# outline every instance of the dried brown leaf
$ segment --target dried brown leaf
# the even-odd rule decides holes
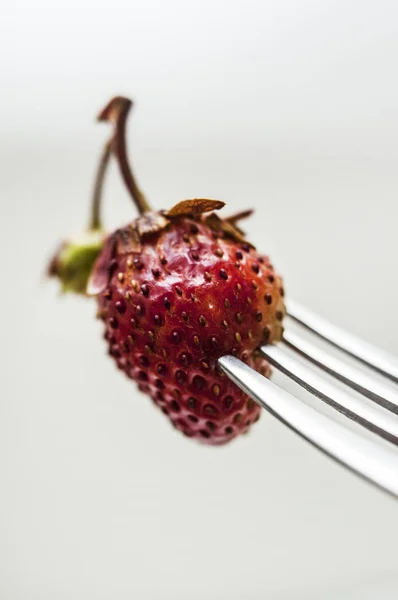
[[[134,252],[141,252],[141,246],[140,237],[138,233],[134,224],[125,227],[116,231],[115,233],[117,244],[117,250],[118,254],[126,254]]]
[[[207,199],[201,199],[197,198],[199,199],[184,200],[180,202],[169,210],[165,215],[169,217],[174,217],[195,215],[199,215],[203,213],[221,209],[225,204],[224,202],[215,200]]]
[[[162,230],[166,228],[169,223],[168,219],[160,213],[150,212],[152,213],[146,213],[139,218],[136,223],[138,234],[140,238],[157,232]]]
[[[246,241],[245,238],[244,234],[237,228],[232,224],[227,221],[223,221],[222,228],[223,233],[228,236],[232,238],[236,241],[238,241],[242,242]]]
[[[249,217],[253,214],[254,210],[253,209],[249,209],[247,210],[238,212],[226,218],[225,220],[234,225],[239,221],[243,219],[245,219]]]
[[[236,241],[242,242],[246,241],[244,236],[242,232],[227,220],[223,220],[219,218],[216,214],[213,213],[205,218],[205,222],[212,230],[217,231],[222,231],[226,236],[230,237]]]
[[[217,214],[213,213],[212,213],[206,217],[205,216],[204,221],[208,227],[209,227],[215,231],[222,231],[222,227],[223,221]]]

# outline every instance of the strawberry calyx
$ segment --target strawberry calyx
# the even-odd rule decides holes
[[[94,264],[100,253],[103,247],[105,236],[104,232],[100,228],[83,232],[62,243],[50,262],[48,269],[48,276],[57,278],[61,285],[61,291],[64,293],[71,292],[85,295],[88,280]]]

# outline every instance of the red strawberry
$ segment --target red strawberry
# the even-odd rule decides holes
[[[281,339],[284,308],[282,282],[265,256],[261,256],[245,239],[235,222],[248,212],[223,221],[210,211],[223,207],[223,202],[199,199],[183,201],[167,212],[149,213],[149,206],[137,186],[127,163],[124,136],[125,123],[131,103],[124,98],[114,98],[99,117],[116,124],[113,145],[123,176],[142,215],[135,221],[113,233],[107,240],[91,274],[87,293],[97,295],[100,315],[105,324],[105,337],[109,345],[109,352],[121,370],[137,382],[141,391],[148,393],[176,427],[186,435],[211,444],[222,444],[242,433],[259,418],[260,408],[234,385],[218,368],[217,358],[232,353],[268,376],[270,368],[255,349],[262,343],[272,343]]]

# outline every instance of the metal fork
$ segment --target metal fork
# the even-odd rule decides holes
[[[233,356],[226,356],[219,359],[220,366],[229,377],[261,406],[302,437],[326,454],[359,475],[398,498],[398,359],[334,325],[294,301],[287,303],[288,319],[303,329],[356,359],[361,365],[353,366],[298,334],[287,325],[281,344],[261,347],[261,352],[270,364],[315,396],[334,408],[339,412],[372,432],[372,436],[367,436],[322,413],[269,380]],[[383,444],[378,437],[384,438],[389,443]],[[332,379],[322,374],[322,370],[331,375]],[[335,383],[333,379],[339,380],[344,386]],[[372,376],[372,370],[380,376]]]

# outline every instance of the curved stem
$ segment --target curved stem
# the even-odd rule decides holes
[[[112,140],[109,140],[105,145],[98,167],[95,180],[93,192],[91,213],[88,230],[100,229],[102,227],[100,213],[103,184],[110,157],[112,152]]]
[[[132,101],[120,96],[113,98],[98,116],[98,120],[108,122],[112,124],[114,128],[114,132],[112,140],[112,149],[117,159],[122,176],[129,191],[140,213],[150,212],[151,209],[145,197],[139,188],[137,184],[127,158],[126,137],[126,125],[127,117],[132,105]]]

